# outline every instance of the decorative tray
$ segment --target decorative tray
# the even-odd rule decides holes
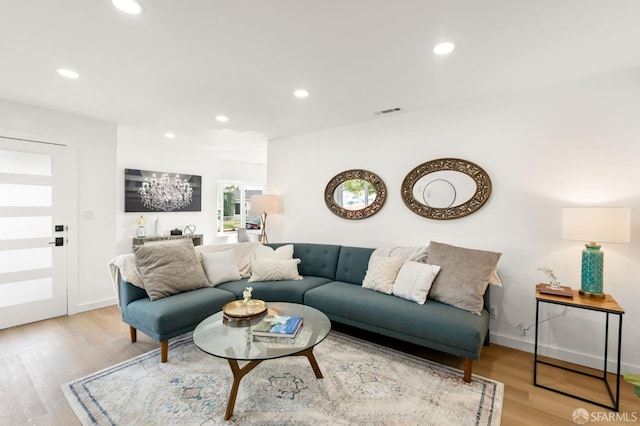
[[[254,318],[261,315],[266,311],[268,307],[266,303],[262,300],[252,299],[253,307],[253,313],[247,313],[246,305],[243,300],[238,300],[230,302],[224,305],[222,310],[224,315],[230,318],[240,319],[247,318]]]
[[[557,288],[550,287],[552,286],[548,284],[538,284],[537,287],[538,291],[542,294],[547,294],[560,296],[564,297],[573,298],[573,292],[571,287],[564,286],[560,286]]]

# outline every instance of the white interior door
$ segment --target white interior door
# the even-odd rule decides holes
[[[67,278],[66,173],[66,146],[12,139],[0,137],[0,329],[67,314]]]

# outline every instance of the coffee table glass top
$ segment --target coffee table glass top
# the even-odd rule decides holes
[[[278,302],[269,302],[267,313],[283,316],[302,316],[303,324],[295,338],[279,337],[278,338],[253,336],[252,330],[261,320],[263,316],[252,320],[250,326],[237,326],[235,322],[224,320],[222,312],[218,312],[202,321],[194,330],[193,339],[196,346],[205,352],[220,358],[236,360],[263,360],[289,356],[313,347],[325,339],[331,328],[331,322],[325,314],[314,308],[294,303]]]

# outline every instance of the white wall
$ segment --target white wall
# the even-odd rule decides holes
[[[167,231],[173,227],[196,224],[198,233],[204,233],[205,243],[226,242],[226,238],[218,239],[215,230],[217,183],[219,179],[247,181],[264,184],[266,180],[266,167],[206,157],[202,154],[178,149],[170,149],[158,142],[156,150],[143,147],[155,144],[150,131],[134,127],[119,128],[116,124],[0,100],[0,128],[11,132],[42,136],[38,140],[61,142],[68,146],[69,166],[69,242],[68,246],[69,314],[116,304],[116,295],[108,273],[107,264],[115,255],[131,251],[131,239],[135,232],[136,213],[124,213],[124,168],[135,168],[187,172],[203,175],[202,213],[159,213],[161,226]]]
[[[168,235],[171,228],[182,228],[191,224],[196,225],[196,233],[204,235],[204,244],[226,243],[228,238],[217,236],[216,224],[218,185],[219,180],[231,180],[266,185],[266,166],[208,157],[205,150],[195,151],[185,147],[178,138],[169,141],[155,130],[143,127],[131,126],[120,126],[118,130],[118,153],[116,186],[117,192],[116,210],[117,214],[117,253],[131,253],[132,239],[135,234],[136,220],[142,213],[124,213],[124,168],[164,171],[171,173],[193,174],[202,176],[202,212],[143,213],[147,223],[147,230],[151,231],[151,223],[157,216],[161,235]]]
[[[563,85],[422,111],[403,113],[371,121],[298,136],[268,141],[268,191],[282,195],[283,212],[270,218],[270,239],[274,241],[313,242],[374,247],[384,245],[423,245],[432,240],[469,247],[503,252],[498,268],[505,287],[492,289],[491,298],[498,311],[498,319],[491,321],[492,340],[497,343],[532,351],[534,326],[523,337],[516,327],[523,322],[525,329],[535,322],[534,284],[546,280],[537,267],[549,266],[557,272],[563,285],[579,288],[582,243],[560,239],[560,212],[562,207],[582,205],[628,206],[632,208],[632,244],[602,244],[605,255],[605,291],[612,294],[624,308],[623,369],[639,371],[640,329],[639,285],[637,279],[640,274],[640,127],[640,88],[635,70]],[[405,207],[400,197],[400,186],[405,175],[418,164],[441,157],[458,157],[477,163],[487,171],[493,182],[493,195],[481,210],[460,220],[436,221],[417,216]],[[599,367],[603,351],[604,315],[544,306],[542,312],[545,316],[563,314],[559,318],[542,323],[540,330],[545,353]],[[344,220],[332,214],[323,203],[325,185],[338,172],[356,168],[367,169],[379,175],[388,187],[387,203],[377,215],[361,221]]]
[[[113,182],[115,176],[117,128],[115,124],[0,100],[0,128],[42,136],[41,140],[49,141],[53,139],[68,146],[69,187],[70,191],[68,216],[69,236],[68,252],[69,260],[69,312],[73,313],[108,305],[114,303],[114,291],[105,265],[115,254],[115,211],[114,207],[115,189]],[[83,212],[93,212],[93,219],[84,219]]]

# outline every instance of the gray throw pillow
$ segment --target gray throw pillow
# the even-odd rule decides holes
[[[439,265],[441,269],[434,281],[428,296],[431,299],[457,307],[480,315],[483,308],[483,296],[486,290],[487,286],[501,256],[500,253],[464,248],[431,241],[428,254],[427,263],[434,265]]]
[[[201,264],[197,257],[192,240],[186,239],[166,244],[161,244],[134,246],[133,250],[136,258],[137,265],[143,281],[144,287],[152,301],[182,292],[210,286]]]

